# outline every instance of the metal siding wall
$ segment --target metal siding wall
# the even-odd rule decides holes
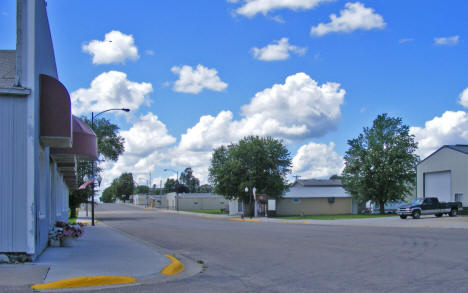
[[[300,214],[309,215],[322,215],[345,214],[350,214],[352,210],[352,197],[346,198],[335,198],[335,202],[332,204],[328,203],[328,198],[300,198],[300,202],[295,203],[292,199],[286,198],[277,201],[277,210],[276,212],[278,216],[299,216]]]
[[[37,231],[36,254],[39,255],[47,246],[48,241],[49,219],[49,215],[52,211],[50,209],[50,202],[51,198],[50,187],[49,156],[49,148],[43,149],[40,145],[39,158],[40,158],[38,166],[39,180],[39,189],[38,191],[39,195],[38,199],[39,199],[38,205],[40,206],[39,211],[39,216],[37,220]]]
[[[0,164],[1,168],[0,177],[0,252],[27,252],[26,227],[26,212],[32,212],[32,208],[26,207],[26,183],[25,185],[26,168],[26,98],[20,97],[12,97],[0,96],[0,134],[3,139],[0,142]]]

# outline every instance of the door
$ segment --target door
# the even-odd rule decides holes
[[[447,202],[451,201],[451,171],[446,171],[442,172],[424,173],[424,197],[438,197],[439,201],[443,201]]]

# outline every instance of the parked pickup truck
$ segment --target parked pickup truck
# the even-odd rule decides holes
[[[428,198],[418,198],[414,200],[409,204],[401,206],[400,207],[397,212],[400,216],[401,219],[406,219],[410,215],[415,219],[419,219],[421,215],[433,214],[437,217],[441,217],[443,214],[447,214],[451,217],[457,216],[459,212],[463,210],[461,202],[449,202],[447,203],[443,202],[439,202],[438,198],[434,197]]]

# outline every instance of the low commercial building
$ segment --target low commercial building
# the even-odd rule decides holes
[[[468,205],[468,199],[466,195],[468,194],[468,145],[456,144],[458,145],[445,145],[441,147],[433,153],[421,161],[417,166],[417,197],[423,198],[426,197],[436,197],[441,201],[449,202],[454,201],[460,201],[464,206]]]
[[[276,207],[276,216],[296,216],[319,215],[348,214],[357,213],[357,205],[350,194],[346,192],[342,185],[341,180],[322,180],[311,179],[307,180],[298,180],[292,184],[288,192],[284,195],[282,199],[277,200]]]
[[[97,160],[97,148],[96,137],[92,130],[78,118],[72,115],[70,96],[65,86],[59,81],[46,9],[46,2],[42,0],[17,0],[17,40],[15,50],[0,50],[0,165],[2,169],[0,180],[0,252],[9,255],[25,255],[27,259],[34,259],[47,247],[49,229],[58,221],[66,221],[68,217],[68,201],[69,191],[77,187],[77,160]]]
[[[177,199],[176,193],[168,193],[167,196],[168,208],[175,210],[219,210],[223,209],[227,211],[229,207],[228,200],[221,196],[216,194],[208,193],[185,193],[179,194]]]

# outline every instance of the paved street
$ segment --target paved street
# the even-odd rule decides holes
[[[350,226],[239,222],[223,219],[171,214],[127,206],[103,204],[97,208],[97,217],[108,225],[153,245],[174,251],[175,255],[203,261],[206,267],[202,273],[179,280],[155,284],[147,284],[136,287],[100,290],[99,292],[324,292],[394,292],[399,291],[414,292],[418,291],[433,292],[468,292],[468,234],[465,229],[392,228]]]

